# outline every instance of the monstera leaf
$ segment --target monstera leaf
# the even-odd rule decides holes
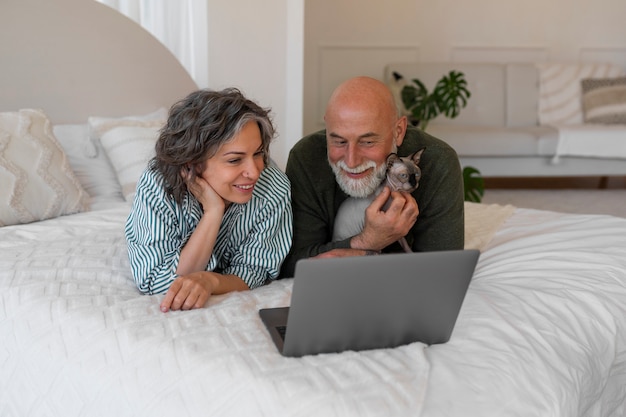
[[[471,95],[467,87],[467,83],[462,72],[452,70],[448,75],[441,78],[436,85],[432,94],[436,99],[439,112],[449,118],[453,118],[457,117],[461,109],[467,105],[467,100]]]
[[[408,111],[411,113],[414,123],[424,131],[429,122],[440,114],[444,114],[447,118],[453,118],[457,117],[463,107],[467,106],[467,101],[471,95],[467,87],[467,83],[462,72],[452,70],[438,81],[431,94],[424,84],[418,79],[413,79],[411,84],[404,87],[401,92],[402,101]]]
[[[480,173],[475,167],[468,166],[463,169],[464,195],[464,200],[466,201],[479,203],[481,201],[484,194],[484,181]]]
[[[403,102],[411,114],[412,118],[412,123],[424,129],[423,122],[427,123],[431,119],[435,117],[439,114],[439,109],[436,96],[430,94],[424,84],[418,79],[412,80],[415,85],[406,86],[402,89],[401,96]]]
[[[467,87],[467,82],[462,72],[453,70],[438,81],[431,94],[421,80],[413,79],[411,84],[404,86],[401,91],[401,98],[405,107],[411,114],[411,123],[425,131],[429,121],[442,114],[449,118],[454,118],[458,116],[462,108],[466,106],[471,94]],[[465,201],[480,202],[484,193],[484,181],[480,173],[476,168],[467,166],[463,169],[464,192]],[[396,75],[401,78],[400,74]]]

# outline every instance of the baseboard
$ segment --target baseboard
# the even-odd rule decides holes
[[[613,176],[607,177],[591,176],[589,177],[488,177],[484,178],[485,186],[486,189],[626,189],[626,176]]]

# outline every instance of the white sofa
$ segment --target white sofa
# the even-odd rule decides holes
[[[413,62],[388,64],[385,69],[385,81],[390,85],[394,84],[393,72],[400,73],[406,82],[418,77],[430,91],[441,77],[451,70],[464,72],[472,96],[457,118],[451,119],[440,116],[429,123],[427,132],[448,142],[457,151],[463,166],[474,166],[486,177],[533,176],[597,176],[626,175],[626,125],[599,125],[583,124],[581,115],[559,123],[555,118],[551,124],[540,120],[540,88],[541,66],[534,63],[438,63]],[[597,154],[593,150],[598,148],[597,144],[590,143],[590,153],[563,151],[564,129],[575,132],[585,132],[586,137],[593,138],[609,135],[623,135],[623,154],[610,150]],[[579,71],[568,82],[572,83],[569,90],[576,91],[578,103],[573,103],[581,112],[580,97],[580,78],[584,72]],[[601,70],[600,75],[616,75],[614,65],[612,71]],[[613,143],[617,143],[612,136]]]

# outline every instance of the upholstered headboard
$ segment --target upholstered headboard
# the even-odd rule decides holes
[[[92,0],[1,0],[0,8],[0,111],[13,111],[23,108],[36,108],[44,110],[53,123],[84,123],[89,116],[96,115],[116,117],[131,114],[143,114],[161,107],[167,108],[178,99],[197,88],[193,80],[172,54],[157,40],[133,21],[104,5]]]

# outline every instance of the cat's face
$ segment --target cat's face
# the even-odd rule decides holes
[[[388,186],[395,191],[401,191],[412,192],[418,188],[421,175],[421,170],[418,164],[425,147],[406,157],[400,157],[394,153],[390,154],[387,158],[387,177],[386,181]]]

